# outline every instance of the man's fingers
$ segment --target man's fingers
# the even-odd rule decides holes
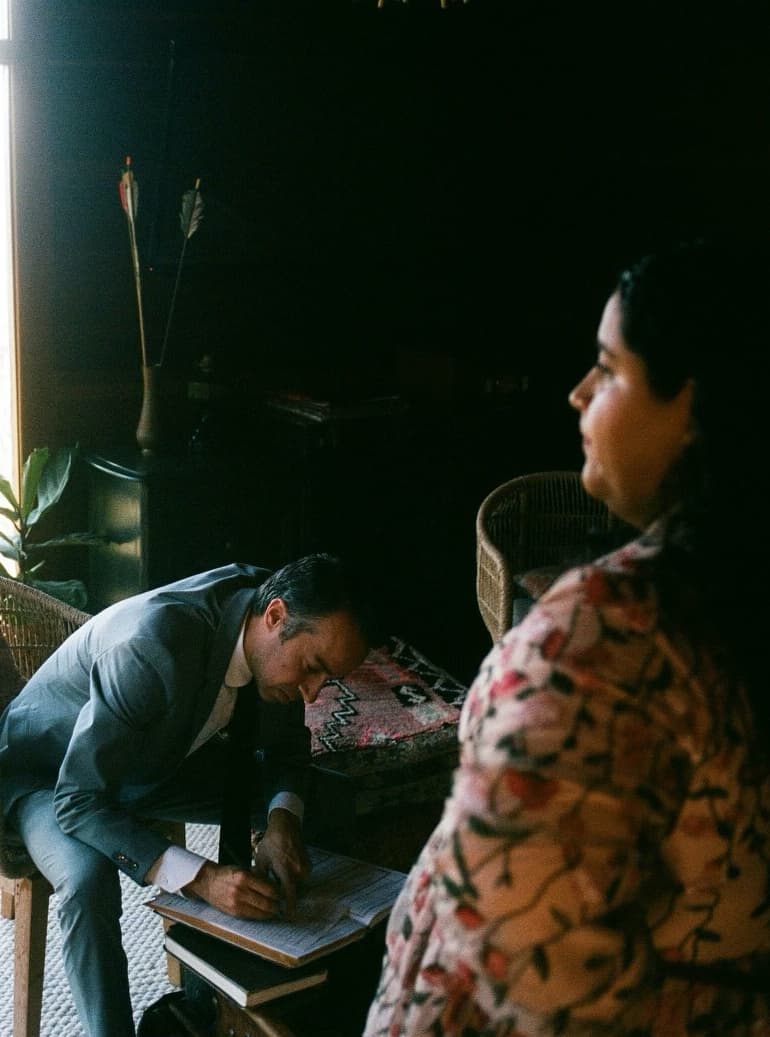
[[[229,866],[215,866],[209,872],[208,881],[206,890],[197,891],[210,903],[231,915],[247,917],[272,917],[279,913],[281,893],[277,886],[265,876],[259,876],[247,871]]]
[[[267,875],[259,875],[252,873],[244,873],[248,879],[245,884],[248,889],[252,890],[267,899],[277,901],[280,899],[280,891],[275,882],[271,881]]]
[[[263,916],[275,917],[280,911],[280,900],[276,897],[267,897],[261,894],[248,896],[240,909],[239,913],[244,914],[251,914],[257,912]]]
[[[296,877],[290,863],[283,859],[273,862],[272,870],[277,880],[280,890],[285,902],[286,913],[289,918],[293,917],[296,907]]]

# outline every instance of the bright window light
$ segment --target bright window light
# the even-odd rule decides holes
[[[8,65],[0,65],[0,473],[13,480],[15,461],[15,441],[16,407],[15,394],[14,301],[13,257],[12,240],[10,134],[10,71]]]
[[[16,441],[17,437],[15,319],[14,261],[13,248],[11,132],[11,71],[7,59],[8,53],[4,48],[0,57],[0,475],[7,477],[14,487],[18,485]],[[0,41],[10,40],[10,0],[0,0]]]

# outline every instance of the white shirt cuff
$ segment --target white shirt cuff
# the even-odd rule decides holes
[[[177,845],[171,845],[164,852],[151,866],[146,875],[146,880],[166,892],[177,893],[197,876],[198,872],[207,859],[204,857]]]
[[[304,804],[300,797],[293,793],[289,792],[280,792],[274,796],[269,805],[268,812],[268,818],[271,811],[277,808],[285,809],[297,816],[301,823],[304,816]]]

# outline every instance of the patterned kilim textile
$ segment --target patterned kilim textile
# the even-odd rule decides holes
[[[371,651],[361,666],[344,680],[334,680],[325,685],[316,702],[306,707],[306,721],[311,731],[311,747],[315,763],[355,776],[366,776],[369,783],[391,786],[430,775],[438,767],[443,770],[454,765],[457,744],[456,727],[467,688],[405,641],[392,636],[381,648]]]

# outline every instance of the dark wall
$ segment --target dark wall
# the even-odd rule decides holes
[[[688,4],[467,3],[440,10],[438,1],[376,4],[143,0],[76,2],[28,0],[19,8],[18,138],[23,426],[25,446],[79,440],[83,445],[132,444],[140,396],[138,332],[125,222],[116,195],[124,155],[131,154],[141,193],[139,220],[149,351],[158,355],[182,241],[176,224],[181,194],[199,176],[208,208],[202,227],[189,243],[165,365],[168,402],[179,437],[186,427],[186,385],[195,360],[210,352],[246,436],[265,389],[299,389],[342,400],[398,392],[437,418],[420,431],[425,469],[435,470],[447,436],[447,478],[459,477],[452,501],[467,538],[443,546],[458,551],[463,602],[473,601],[473,516],[480,497],[499,481],[532,468],[576,466],[580,457],[565,393],[590,359],[598,316],[619,264],[662,239],[723,227],[767,228],[770,96],[765,4],[733,4],[728,20]],[[508,436],[499,428],[507,407],[512,419]]]
[[[766,223],[768,74],[759,17],[740,5],[728,24],[677,4],[679,21],[647,4],[642,12],[585,13],[565,4],[473,4],[441,12],[437,1],[373,10],[374,4],[149,2],[48,4],[31,0],[21,8],[23,50],[32,62],[22,101],[32,117],[21,152],[24,196],[28,160],[44,188],[25,203],[46,209],[47,250],[56,270],[45,295],[56,329],[56,366],[91,371],[135,368],[136,328],[125,228],[115,189],[124,155],[131,153],[141,189],[139,232],[144,258],[151,353],[159,349],[180,241],[176,222],[181,194],[200,175],[209,207],[204,227],[190,243],[167,362],[182,367],[213,343],[225,362],[259,373],[305,364],[327,370],[330,356],[366,370],[374,353],[389,361],[397,348],[446,351],[479,367],[534,371],[547,346],[569,355],[564,336],[585,338],[619,260],[661,237],[734,222]]]

